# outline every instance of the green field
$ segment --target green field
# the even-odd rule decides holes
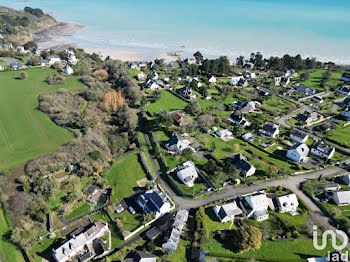
[[[138,188],[137,181],[142,179],[146,177],[146,175],[141,165],[138,160],[138,154],[130,154],[123,157],[111,167],[106,176],[106,182],[111,186],[113,191],[111,199],[114,201],[119,201],[135,192],[134,190]]]
[[[56,91],[60,88],[65,88],[69,90],[78,90],[84,86],[77,77],[68,77],[65,85],[51,86],[44,82],[47,76],[55,73],[55,70],[48,68],[42,69],[34,69],[26,70],[29,76],[26,80],[21,80],[15,79],[19,76],[19,71],[0,72],[0,169],[7,169],[26,162],[31,159],[56,150],[60,146],[67,143],[72,139],[72,135],[64,129],[57,126],[43,113],[37,109],[38,105],[38,95],[42,93],[52,92]]]
[[[349,125],[345,127],[340,127],[330,131],[329,133],[328,131],[328,138],[338,142],[339,143],[348,146],[350,146],[350,134],[349,136],[350,130],[350,125]]]
[[[168,111],[172,111],[180,109],[184,109],[187,104],[187,103],[174,95],[167,91],[165,91],[161,93],[161,99],[154,103],[152,103],[146,107],[146,110],[153,114],[158,112],[162,109]]]
[[[91,206],[87,203],[86,202],[79,205],[74,209],[67,215],[64,217],[65,219],[70,220],[78,217],[88,213],[90,210],[91,212]]]
[[[21,251],[17,248],[17,246],[11,243],[8,239],[12,227],[11,223],[9,219],[5,217],[2,206],[2,202],[0,205],[0,252],[1,256],[0,260],[2,259],[3,262],[20,262],[24,261]]]

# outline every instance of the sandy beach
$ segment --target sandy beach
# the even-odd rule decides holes
[[[56,25],[33,33],[34,40],[38,45],[39,49],[48,49],[63,50],[69,47],[76,47],[83,48],[86,52],[91,54],[95,53],[99,54],[102,58],[106,58],[108,56],[112,59],[117,59],[123,61],[144,61],[153,60],[156,58],[163,59],[167,62],[178,59],[179,58],[172,53],[174,52],[169,52],[161,51],[156,49],[152,50],[146,49],[143,51],[132,50],[126,49],[113,49],[109,48],[97,47],[81,44],[76,43],[72,41],[67,40],[67,37],[74,35],[80,29],[84,28],[84,25],[82,25],[70,22],[60,22]]]

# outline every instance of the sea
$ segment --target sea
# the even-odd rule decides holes
[[[180,51],[186,54],[192,54],[198,50],[208,57],[216,57],[225,55],[232,59],[241,55],[248,56],[252,53],[260,52],[265,56],[281,56],[287,53],[291,55],[300,54],[304,57],[315,57],[322,61],[331,61],[341,64],[350,64],[350,0],[194,0],[59,0],[25,0],[21,1],[7,0],[1,0],[0,5],[21,9],[26,6],[42,8],[45,12],[51,12],[56,19],[78,23],[86,26],[72,36],[67,37],[70,41],[87,46],[120,50],[123,49],[139,51],[149,50],[166,51]]]

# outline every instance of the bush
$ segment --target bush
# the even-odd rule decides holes
[[[102,153],[100,151],[96,150],[92,151],[89,155],[93,160],[97,160],[101,158],[102,157]]]
[[[20,73],[18,78],[22,80],[26,79],[27,77],[28,79],[28,73],[24,72],[22,72]]]
[[[65,84],[66,80],[66,78],[64,76],[55,74],[56,75],[50,76],[48,76],[46,80],[46,82],[50,85],[54,85]]]

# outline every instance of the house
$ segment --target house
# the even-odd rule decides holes
[[[156,262],[157,260],[157,256],[150,254],[146,253],[142,251],[137,250],[132,257],[125,258],[122,262]]]
[[[350,107],[350,98],[348,97],[344,99],[342,103],[342,104],[344,108]]]
[[[255,79],[256,78],[256,74],[254,73],[249,72],[251,71],[246,71],[242,73],[243,77],[246,79]]]
[[[272,124],[274,125],[269,124],[265,124],[260,130],[259,128],[259,133],[272,138],[276,138],[279,134],[280,133],[279,126],[278,124]]]
[[[341,81],[350,82],[350,73],[343,73],[340,79]]]
[[[295,194],[284,194],[286,195],[277,196],[276,199],[279,208],[279,212],[283,213],[288,212],[293,213],[297,211],[297,208],[299,204],[298,200]]]
[[[151,78],[154,80],[158,80],[159,75],[158,74],[157,72],[153,71],[151,75]]]
[[[350,94],[350,87],[348,86],[344,86],[339,88],[335,91],[341,94],[349,96]]]
[[[239,215],[243,213],[241,209],[238,207],[236,202],[234,200],[233,202],[221,205],[217,205],[213,207],[213,210],[216,215],[219,219],[221,223],[223,223],[231,221],[235,218],[235,216]]]
[[[163,80],[164,83],[169,84],[170,82],[170,78],[168,77],[164,77]]]
[[[17,46],[16,48],[16,52],[19,53],[25,53],[25,50],[23,46]]]
[[[0,50],[3,51],[7,51],[13,48],[13,45],[11,44],[4,44],[0,45]]]
[[[312,98],[310,99],[316,103],[321,104],[319,103],[323,103],[323,98],[320,96],[315,96]]]
[[[63,67],[63,72],[64,74],[68,74],[69,75],[74,73],[74,71],[72,67],[68,65],[67,65]]]
[[[253,69],[254,67],[254,63],[250,62],[246,62],[245,64],[244,62],[243,68],[249,69]]]
[[[250,124],[245,118],[232,112],[229,118],[228,117],[228,121],[229,121],[237,126],[242,126],[244,128],[249,126]]]
[[[241,111],[243,113],[249,113],[254,111],[256,107],[261,107],[261,103],[256,101],[244,102],[239,101],[235,101],[234,103],[233,101],[231,105],[236,108],[236,109]]]
[[[73,50],[70,50],[66,49],[65,51],[67,55],[67,61],[72,64],[75,65],[77,63],[78,59],[77,59]]]
[[[10,66],[11,69],[14,70],[24,69],[26,66],[20,62],[13,62],[15,63],[11,63]]]
[[[308,134],[303,133],[297,130],[295,130],[290,133],[290,139],[298,143],[305,143],[308,139]]]
[[[124,63],[128,66],[129,69],[135,69],[139,66],[137,64],[131,61],[128,61]]]
[[[88,194],[87,201],[88,202],[96,205],[100,198],[102,193],[100,188],[99,187],[95,185],[90,185],[86,190]]]
[[[215,133],[217,137],[221,138],[232,137],[233,135],[233,133],[227,129],[223,129],[223,130],[218,131]]]
[[[57,63],[61,63],[61,59],[58,57],[50,57],[48,58],[49,64],[50,66],[55,64],[57,61]]]
[[[191,88],[187,87],[183,87],[183,88],[178,89],[179,95],[180,93],[183,97],[191,99],[196,99],[196,93],[195,95]]]
[[[341,178],[345,185],[350,186],[350,174],[347,174],[341,177]]]
[[[313,146],[311,150],[311,154],[318,156],[324,157],[327,159],[331,159],[333,156],[335,152],[335,148],[327,145],[322,142],[316,142]]]
[[[41,52],[38,48],[33,48],[31,53],[34,55],[36,55],[40,56]]]
[[[269,92],[264,90],[265,89],[257,88],[258,92],[258,95],[261,96],[268,96],[269,94]]]
[[[189,214],[187,210],[178,210],[176,214],[175,219],[172,225],[172,228],[170,232],[166,238],[167,239],[164,244],[163,242],[162,248],[170,250],[175,252],[177,248],[179,243],[181,234],[187,222]]]
[[[5,67],[1,65],[0,66],[0,71],[4,71],[5,69]]]
[[[244,199],[248,205],[245,209],[246,210],[247,218],[253,217],[258,221],[262,221],[268,219],[269,214],[268,213],[268,205],[269,207],[268,200],[265,193],[256,193],[255,194],[249,195],[244,197]]]
[[[231,155],[229,159],[239,173],[239,175],[244,177],[248,177],[254,174],[256,170],[257,169],[253,166],[255,165],[250,164],[245,156],[240,153],[236,153],[238,154]]]
[[[166,149],[173,152],[182,153],[187,147],[188,149],[191,143],[189,140],[185,139],[181,136],[177,134],[173,134],[171,138],[169,139],[165,145]]]
[[[156,90],[158,90],[160,87],[156,82],[151,79],[147,77],[147,78],[144,83],[146,87],[153,91]]]
[[[288,77],[276,77],[275,76],[274,81],[275,86],[279,86],[286,87],[290,82],[290,78]]]
[[[309,125],[317,121],[323,120],[324,116],[316,112],[309,113],[308,111],[304,113],[303,114],[299,114],[297,118],[299,121],[303,122],[308,125]]]
[[[238,76],[234,77],[231,77],[229,84],[232,86],[238,86],[239,81],[242,79],[244,80],[244,77],[242,76]]]
[[[342,116],[347,119],[350,119],[350,108],[348,108],[350,107],[346,108],[342,111],[341,116]]]
[[[287,70],[285,74],[285,77],[293,78],[297,77],[297,74],[294,69],[289,69],[291,70]]]
[[[86,261],[92,259],[97,252],[96,244],[96,240],[99,240],[105,233],[109,231],[108,227],[108,223],[101,219],[89,225],[85,228],[79,228],[70,234],[68,239],[62,242],[60,246],[56,248],[52,249],[52,256],[56,262],[62,262],[71,261],[77,259],[79,254],[80,261]],[[80,260],[83,255],[84,260]],[[103,244],[105,240],[101,240]]]
[[[146,78],[146,75],[142,73],[140,73],[135,76],[138,81],[143,80]]]
[[[170,211],[171,205],[168,199],[165,195],[164,193],[157,189],[152,189],[140,195],[136,201],[137,203],[142,209],[145,213],[154,213],[157,219]]]
[[[336,205],[341,206],[350,205],[350,191],[348,190],[341,190],[343,191],[339,191],[333,192],[332,199],[334,201]]]
[[[183,115],[177,112],[174,112],[172,115],[172,117],[177,125],[180,126],[186,125],[187,123],[187,122]]]
[[[246,79],[242,78],[238,81],[237,86],[244,87],[248,86],[248,81]]]
[[[298,94],[307,96],[315,94],[316,90],[299,84],[295,85],[291,88],[294,88]]]
[[[182,164],[177,167],[177,175],[180,180],[188,187],[193,187],[194,185],[195,180],[198,178],[198,170],[195,165],[192,161],[188,161]]]
[[[246,141],[252,142],[254,139],[254,137],[252,133],[249,132],[247,133],[243,135],[242,134],[242,138]]]
[[[310,150],[306,144],[302,143],[297,143],[288,149],[286,156],[288,158],[298,163],[305,162],[309,152],[310,152]]]
[[[210,82],[208,83],[216,83],[216,77],[212,76],[211,76],[208,81]]]
[[[41,60],[40,64],[42,68],[43,67],[49,66],[49,61],[47,60]]]
[[[193,57],[188,58],[184,59],[184,63],[192,64],[196,64],[196,59]]]

